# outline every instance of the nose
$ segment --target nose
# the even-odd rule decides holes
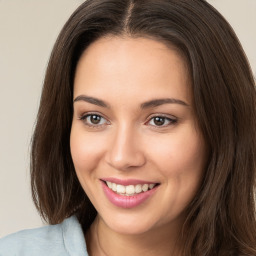
[[[106,160],[109,165],[117,170],[122,171],[131,169],[132,167],[134,168],[143,166],[145,164],[146,160],[144,153],[143,146],[140,142],[139,134],[130,129],[126,127],[122,127],[116,131],[113,135],[113,139],[112,139],[107,151],[106,156]]]

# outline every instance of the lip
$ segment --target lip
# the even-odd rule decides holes
[[[148,199],[155,193],[158,187],[159,186],[157,186],[152,189],[142,193],[131,196],[128,196],[120,195],[112,191],[106,184],[102,179],[101,181],[102,187],[105,194],[109,201],[116,206],[122,208],[133,208],[142,204]],[[117,183],[122,185],[127,184],[123,179],[122,183]],[[149,184],[147,183],[141,183],[142,181],[138,182],[140,183],[133,184],[131,185],[142,184]],[[106,180],[111,182],[110,179],[108,179]],[[136,182],[138,181],[134,180],[132,181]],[[130,182],[128,185],[131,184]],[[153,183],[148,183],[151,184]]]
[[[147,184],[160,184],[157,182],[147,181],[143,180],[133,179],[126,179],[110,178],[103,178],[100,180],[105,181],[109,181],[109,182],[118,184],[126,186],[130,185]]]

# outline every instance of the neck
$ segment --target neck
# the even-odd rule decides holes
[[[167,256],[179,256],[180,246],[180,233],[180,228],[174,227],[170,227],[168,224],[164,227],[154,229],[149,231],[142,234],[121,234],[114,231],[109,228],[98,215],[86,235],[86,238],[88,250],[90,256],[115,256],[120,255],[125,256],[136,255],[151,256],[156,255]]]

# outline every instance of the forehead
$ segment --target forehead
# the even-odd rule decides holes
[[[108,36],[100,39],[90,45],[83,53],[78,63],[75,76],[74,89],[74,95],[82,93],[95,93],[102,97],[106,96],[106,92],[110,92],[119,97],[121,92],[131,96],[138,93],[146,99],[154,94],[157,97],[162,97],[169,91],[172,97],[181,97],[189,101],[190,95],[189,90],[190,84],[186,62],[174,47],[172,48],[161,42],[147,38],[113,37]]]

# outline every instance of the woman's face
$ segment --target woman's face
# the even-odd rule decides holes
[[[206,147],[201,134],[196,124],[196,118],[193,111],[190,83],[186,66],[184,61],[174,49],[167,48],[163,43],[145,38],[130,38],[109,37],[100,39],[89,46],[83,54],[77,66],[74,84],[74,113],[70,141],[72,158],[78,178],[84,190],[97,210],[99,218],[112,230],[122,233],[137,234],[165,227],[180,226],[184,220],[184,210],[192,200],[199,187],[205,164],[206,156]]]

